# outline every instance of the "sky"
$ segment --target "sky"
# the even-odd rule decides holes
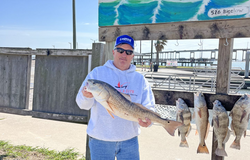
[[[72,47],[73,37],[72,10],[72,0],[0,0],[0,47],[28,47],[33,49],[40,48],[53,48],[68,49]],[[75,0],[76,10],[76,26],[77,48],[80,49],[92,49],[92,42],[98,42],[98,0]],[[203,44],[202,46],[198,45],[201,40],[197,39],[195,40],[168,40],[168,44],[164,47],[164,51],[200,49],[218,49],[218,39],[202,39]],[[238,38],[234,40],[234,49],[250,47],[250,38]],[[141,52],[144,53],[151,52],[151,41],[141,41]],[[135,49],[136,52],[140,52],[140,42],[136,40]]]

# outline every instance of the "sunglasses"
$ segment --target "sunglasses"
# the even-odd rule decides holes
[[[118,51],[116,52],[119,52],[121,54],[125,51],[127,55],[132,55],[133,53],[133,51],[131,50],[127,50],[120,48],[116,48],[114,49]]]

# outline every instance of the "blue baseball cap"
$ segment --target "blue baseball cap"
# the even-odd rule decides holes
[[[122,35],[118,37],[117,36],[116,42],[114,47],[115,47],[120,44],[129,44],[134,50],[134,42],[133,38],[127,35]]]

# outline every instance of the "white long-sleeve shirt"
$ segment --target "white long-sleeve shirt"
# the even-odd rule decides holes
[[[87,76],[83,82],[76,97],[76,101],[79,107],[82,109],[88,110],[91,109],[91,114],[87,129],[87,134],[92,137],[100,140],[109,141],[122,141],[130,139],[140,134],[140,127],[138,122],[129,121],[114,115],[114,119],[110,116],[105,108],[98,102],[94,98],[90,98],[84,97],[81,91],[85,85],[86,81],[89,79],[95,79],[103,81],[108,83],[122,93],[129,94],[132,102],[139,103],[148,108],[154,111],[155,100],[150,86],[144,76],[134,70],[137,68],[131,64],[128,70],[123,71],[115,67],[112,60],[109,60],[102,66],[94,68]]]

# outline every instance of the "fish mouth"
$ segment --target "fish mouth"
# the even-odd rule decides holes
[[[89,83],[87,81],[86,84],[84,88],[85,91],[87,91],[89,86]]]

